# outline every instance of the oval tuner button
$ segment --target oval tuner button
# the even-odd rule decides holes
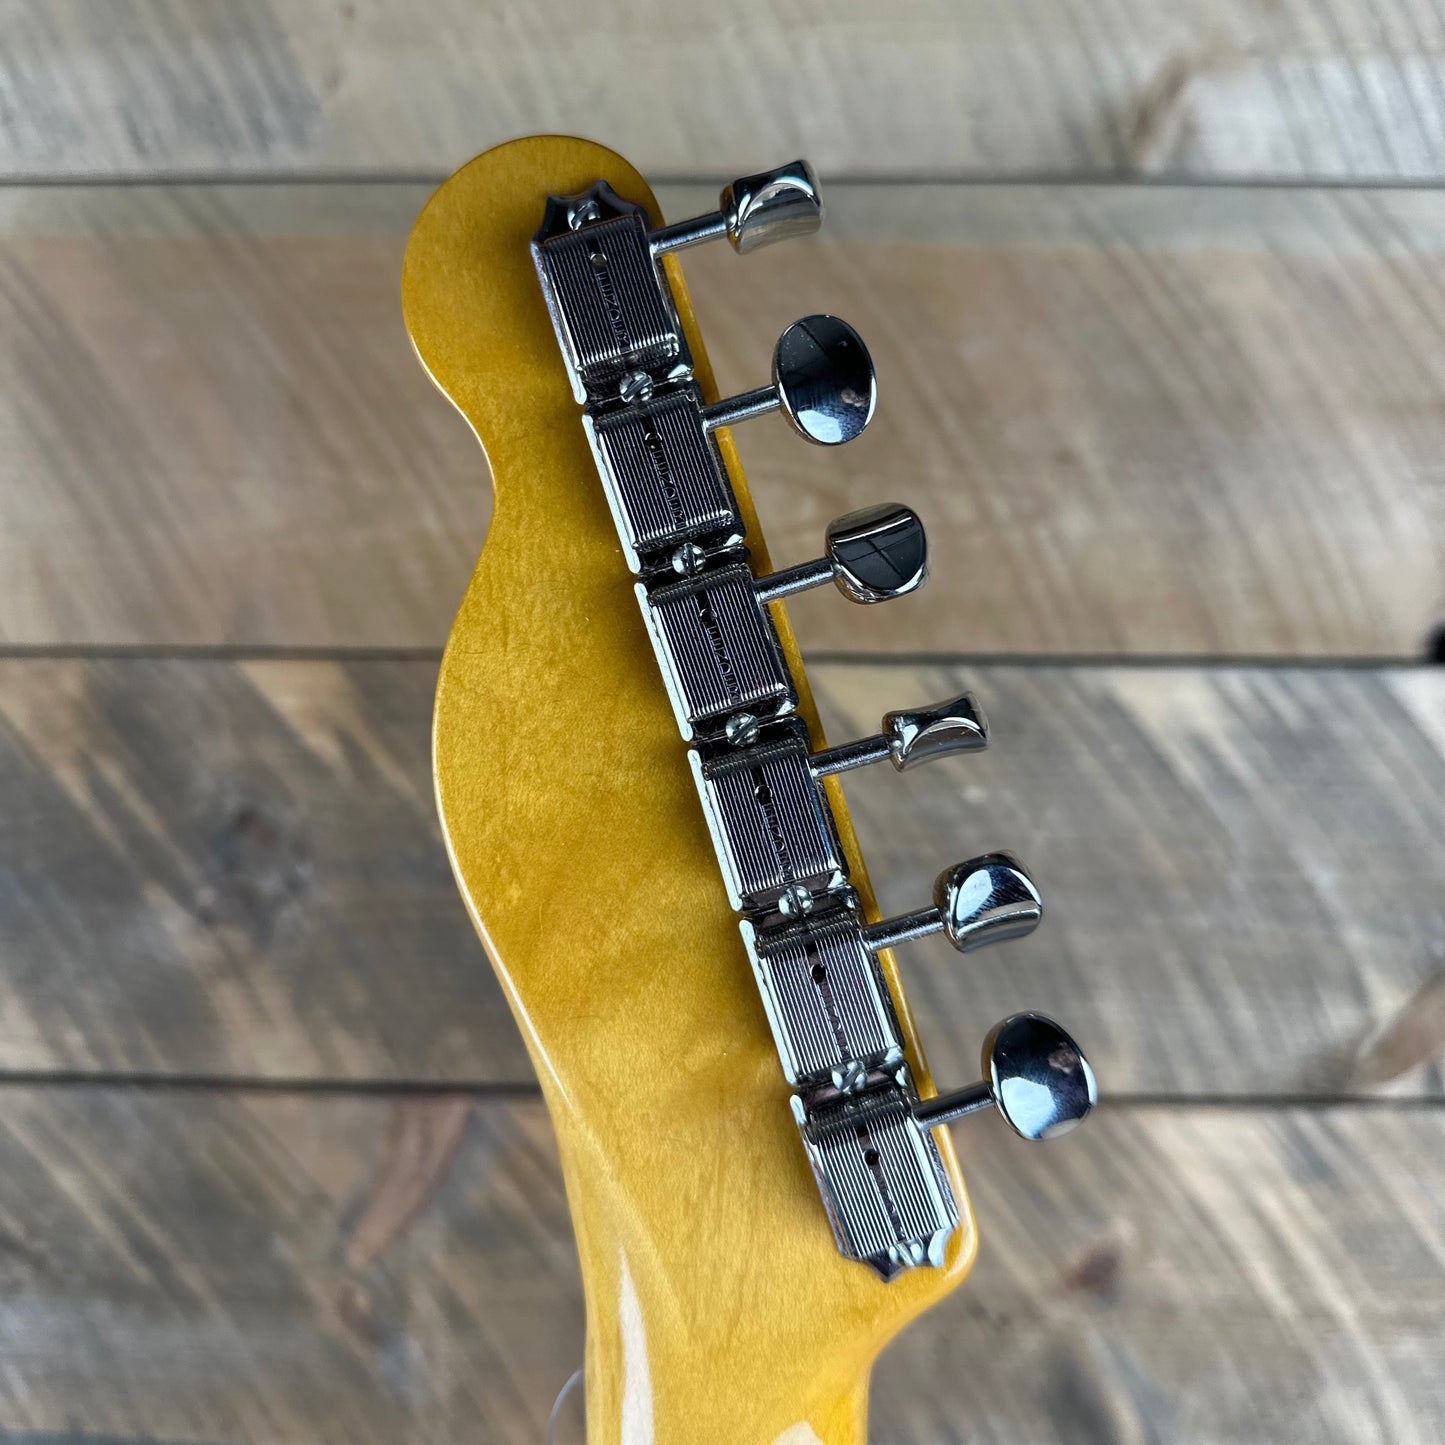
[[[892,711],[884,715],[881,732],[812,754],[808,765],[816,779],[889,760],[898,772],[955,752],[978,752],[988,745],[988,726],[981,708],[972,694],[965,693],[934,706]]]
[[[767,245],[818,232],[825,216],[817,177],[808,161],[800,159],[755,175],[738,178],[722,189],[720,209],[726,220],[728,239],[740,255]]]
[[[938,877],[935,887],[935,906],[941,916],[943,929],[954,949],[966,953],[989,944],[1019,938],[1032,933],[1042,919],[1043,907],[1038,889],[1017,859],[1008,852],[987,854],[948,869]]]
[[[839,445],[855,439],[870,423],[876,406],[876,375],[870,355],[860,336],[847,322],[829,315],[813,315],[792,323],[781,335],[774,353],[773,380],[785,414],[803,438],[820,445]]]
[[[1098,1103],[1097,1083],[1091,1066],[1073,1038],[1056,1022],[1036,1013],[1019,1013],[1006,1018],[991,1030],[982,1048],[982,1081],[966,1089],[915,1104],[914,1117],[931,1130],[993,1105],[1010,1127],[1025,1140],[1036,1141],[1060,1137],[1075,1129]]]
[[[1005,852],[987,854],[944,870],[935,881],[934,906],[865,925],[862,931],[866,944],[874,952],[942,931],[956,950],[967,953],[992,943],[1018,938],[1031,933],[1042,919],[1043,909],[1039,892],[1016,858]]]
[[[916,591],[927,578],[927,545],[924,527],[915,513],[904,505],[889,503],[867,507],[836,519],[826,528],[825,556],[755,579],[754,588],[759,599],[767,604],[832,581],[848,600],[865,605],[889,600]]]
[[[839,445],[857,438],[871,421],[876,403],[876,382],[872,360],[861,338],[846,322],[829,315],[813,315],[794,322],[783,332],[774,350],[771,385],[720,399],[700,409],[706,430],[732,426],[781,409],[803,439],[822,445]]]
[[[850,513],[831,522],[826,531],[826,547],[835,585],[851,601],[867,604],[894,599],[919,589],[927,578],[927,541],[922,522],[910,508],[897,504],[879,504]]]

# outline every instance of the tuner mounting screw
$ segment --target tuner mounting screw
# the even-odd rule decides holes
[[[734,715],[727,720],[724,730],[728,742],[737,747],[748,747],[757,740],[760,732],[760,724],[758,718],[749,713],[743,712]]]
[[[601,212],[598,204],[595,200],[587,199],[571,209],[568,214],[568,225],[573,231],[580,230],[584,225],[592,223],[600,219]]]
[[[685,542],[677,547],[671,554],[670,562],[672,569],[680,575],[687,576],[694,575],[701,571],[706,561],[706,553],[702,547],[692,542]]]
[[[652,378],[642,371],[634,371],[622,376],[618,389],[621,400],[628,405],[649,400],[653,394],[654,386]]]
[[[814,906],[813,896],[809,890],[800,885],[794,884],[783,890],[778,899],[777,909],[783,916],[791,918],[800,916],[811,912]]]

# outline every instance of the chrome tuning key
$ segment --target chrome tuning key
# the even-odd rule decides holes
[[[1093,1071],[1079,1046],[1060,1025],[1036,1013],[1019,1013],[1004,1019],[989,1032],[982,1049],[983,1080],[968,1088],[914,1104],[914,1119],[931,1130],[993,1106],[1013,1131],[1030,1142],[1059,1137],[1073,1130],[1097,1104],[1097,1086]]]
[[[1042,919],[1043,908],[1039,892],[1017,859],[1008,852],[992,852],[946,869],[936,879],[933,906],[862,927],[866,944],[875,951],[943,931],[958,952],[970,952],[989,944],[1022,937],[1032,932]]]
[[[744,559],[708,566],[706,554],[698,553],[698,575],[667,583],[635,586],[684,738],[722,736],[736,746],[747,746],[758,740],[763,723],[793,712],[798,697],[765,605],[797,592],[832,580],[851,601],[875,604],[916,590],[926,578],[926,541],[920,520],[908,508],[890,504],[849,514],[829,525],[826,557],[756,579]]]
[[[1039,895],[1015,859],[998,852],[946,869],[936,883],[936,907],[871,925],[860,920],[852,890],[818,898],[803,884],[785,889],[769,914],[742,918],[739,924],[789,1084],[806,1092],[828,1085],[847,1094],[867,1087],[879,1070],[889,1070],[902,1061],[900,1035],[875,957],[882,949],[941,930],[961,953],[1030,933],[1043,915]]]
[[[739,253],[818,230],[824,216],[816,178],[807,162],[799,161],[735,181],[723,189],[719,211],[653,231],[643,207],[622,198],[603,180],[577,195],[549,196],[542,224],[531,242],[533,258],[577,401],[604,406],[645,401],[661,386],[691,379],[692,361],[669,287],[657,263],[668,253],[726,235]]]
[[[930,1132],[939,1127],[992,1105],[1015,1132],[1029,1141],[1060,1137],[1076,1127],[1096,1106],[1097,1089],[1093,1073],[1079,1046],[1060,1026],[1037,1014],[1023,1013],[1005,1019],[991,1031],[983,1047],[983,1081],[967,1090],[919,1102],[902,1067],[857,1094],[842,1094],[809,1104],[795,1095],[792,1108],[842,1253],[872,1265],[887,1280],[914,1264],[941,1264],[947,1237],[958,1218]]]
[[[909,1075],[899,1019],[878,955],[898,944],[941,931],[961,953],[1031,932],[1043,917],[1039,893],[1016,858],[993,852],[947,869],[936,881],[933,906],[873,923],[864,920],[824,780],[884,760],[901,771],[950,753],[979,751],[988,744],[987,720],[971,695],[885,714],[878,733],[814,752],[769,604],[830,582],[851,602],[871,604],[910,594],[928,577],[928,541],[918,516],[906,506],[882,503],[839,517],[826,528],[824,556],[756,578],[717,432],[778,410],[805,439],[824,446],[849,442],[868,426],[876,404],[876,378],[867,347],[848,323],[829,315],[809,315],[787,327],[775,345],[770,385],[707,404],[699,388],[663,258],[724,236],[739,253],[818,230],[824,216],[815,175],[800,160],[725,186],[718,211],[654,229],[648,213],[600,181],[579,194],[550,196],[531,253],[625,559],[682,735],[726,886],[775,1041],[793,1111],[841,1251],[889,1278],[914,1265],[939,1264],[960,1215],[932,1130],[991,1105],[1025,1138],[1053,1137],[1076,1125],[1096,1102],[1093,1074],[1069,1035],[1039,1015],[1017,1014],[993,1029],[984,1048],[984,1081],[955,1094],[919,1101]]]
[[[721,190],[719,210],[663,227],[651,234],[651,249],[658,256],[725,237],[738,253],[744,254],[770,244],[815,233],[821,228],[824,212],[816,175],[808,161],[800,159],[764,172],[736,179]]]
[[[593,407],[583,420],[630,570],[637,573],[673,571],[683,576],[701,569],[710,556],[739,546],[744,528],[712,431],[781,407],[802,435],[815,442],[834,445],[860,434],[872,414],[875,395],[871,362],[863,343],[846,323],[821,315],[796,322],[784,332],[774,355],[774,385],[705,407],[695,384],[661,385],[647,370],[622,370],[615,379],[621,405]],[[880,536],[851,538],[840,531],[836,545],[851,555],[880,542]],[[868,513],[836,521],[829,535],[851,523],[861,526]],[[788,591],[815,584],[810,580],[793,580]],[[922,530],[914,517],[918,547],[922,548]]]
[[[709,430],[731,426],[780,409],[804,439],[820,445],[839,445],[857,438],[871,421],[876,403],[876,374],[868,350],[856,331],[842,319],[828,315],[811,315],[794,322],[782,333],[774,350],[771,385],[723,399],[702,408],[703,422]]]
[[[832,582],[844,596],[855,603],[871,604],[911,593],[921,587],[927,577],[927,541],[921,519],[907,506],[889,503],[871,506],[839,517],[827,526],[824,557],[758,578],[755,585],[760,600],[767,603]]]
[[[805,724],[794,718],[777,722],[752,746],[693,747],[688,754],[733,909],[740,912],[798,912],[816,896],[846,887],[846,865],[827,799],[816,783],[824,777],[887,759],[899,770],[954,752],[979,750],[986,744],[986,725],[975,701],[967,693],[933,707],[887,713],[881,733],[814,754]]]
[[[830,776],[887,760],[898,772],[952,753],[983,751],[988,743],[987,721],[976,699],[968,692],[927,708],[892,711],[884,715],[881,732],[813,754],[808,763],[815,778]]]

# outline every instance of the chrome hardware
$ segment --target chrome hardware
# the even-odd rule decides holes
[[[788,1084],[805,1092],[826,1086],[850,1093],[876,1071],[895,1068],[903,1058],[898,1028],[886,987],[852,909],[835,905],[824,912],[765,928],[746,918],[738,924],[757,979]]]
[[[991,1031],[983,1046],[983,1081],[967,1090],[923,1101],[917,1099],[902,1068],[854,1093],[839,1093],[809,1102],[795,1094],[792,1108],[842,1253],[871,1265],[887,1280],[912,1264],[941,1264],[947,1237],[957,1223],[957,1211],[930,1134],[939,1127],[992,1105],[1015,1132],[1029,1141],[1061,1137],[1081,1123],[1098,1103],[1094,1074],[1078,1045],[1059,1025],[1039,1015],[1024,1012],[1005,1019]]]
[[[988,736],[986,719],[974,696],[966,693],[927,708],[895,711],[884,714],[882,732],[813,754],[810,766],[815,777],[821,778],[887,760],[900,772],[953,752],[974,752],[986,749]]]
[[[793,712],[797,695],[764,604],[831,579],[850,600],[872,603],[916,590],[926,577],[926,542],[919,519],[907,508],[891,504],[848,514],[829,525],[826,558],[755,580],[743,560],[706,569],[679,582],[635,587],[684,738],[708,736],[724,731],[731,741],[738,729],[727,724],[736,713],[749,715],[741,736],[751,739],[753,722]]]
[[[819,231],[824,213],[816,176],[808,161],[800,159],[768,171],[734,180],[722,189],[719,210],[660,228],[652,237],[653,254],[660,256],[725,236],[740,255],[767,245]]]
[[[986,744],[985,724],[975,701],[966,694],[931,708],[887,713],[883,733],[812,754],[806,725],[795,719],[775,723],[762,743],[760,723],[750,715],[733,715],[725,727],[728,749],[690,749],[689,757],[732,907],[738,912],[782,911],[780,901],[786,891],[802,889],[809,903],[796,902],[796,912],[810,907],[814,894],[837,892],[846,886],[846,865],[825,794],[816,784],[823,777],[888,758],[900,770],[950,752],[976,750]]]
[[[826,533],[826,556],[758,578],[756,586],[760,600],[769,603],[832,581],[843,595],[855,603],[872,604],[905,595],[921,587],[927,576],[927,542],[921,521],[911,509],[898,504],[878,504],[841,516],[829,524]]]
[[[887,1281],[910,1267],[925,1264],[942,1266],[947,1238],[958,1225],[958,1211],[931,1133],[913,1118],[913,1101],[906,1071],[901,1068],[860,1093],[842,1095],[812,1106],[795,1094],[791,1105],[841,1253],[871,1266]]]
[[[688,740],[721,734],[754,738],[759,721],[791,713],[798,698],[770,617],[758,599],[751,573],[743,560],[706,570],[694,578],[657,585],[636,584],[636,591],[683,737]]]
[[[769,740],[705,753],[691,748],[689,758],[721,867],[731,906],[735,911],[766,912],[776,910],[785,891],[800,888],[809,896],[837,890],[846,884],[846,865],[827,802],[810,766],[808,732],[802,721],[790,720],[775,725]]]
[[[931,1130],[993,1105],[1010,1128],[1026,1140],[1035,1141],[1059,1137],[1073,1130],[1097,1104],[1097,1084],[1092,1070],[1075,1040],[1056,1023],[1036,1013],[1017,1013],[992,1028],[982,1048],[983,1081],[969,1088],[914,1104],[914,1118]]]
[[[708,552],[738,547],[743,537],[743,525],[715,443],[703,425],[700,397],[695,387],[686,384],[636,406],[584,415],[583,421],[630,570],[637,574],[651,567],[668,566],[686,576],[701,569]]]
[[[877,951],[941,931],[957,951],[969,952],[988,944],[1022,937],[1032,932],[1041,920],[1043,910],[1039,893],[1018,860],[1004,851],[981,856],[944,870],[936,880],[933,907],[864,926],[863,933],[869,947]]]
[[[661,257],[725,235],[739,253],[819,229],[823,211],[812,169],[800,161],[730,183],[718,211],[652,231],[647,213],[600,181],[579,195],[550,197],[531,252],[621,546],[681,732],[726,886],[772,1031],[795,1116],[840,1248],[889,1279],[910,1266],[941,1263],[959,1212],[930,1130],[992,1104],[1026,1138],[1062,1134],[1086,1114],[1097,1098],[1093,1077],[1072,1039],[1036,1015],[1015,1015],[989,1034],[983,1084],[920,1103],[905,1067],[901,1028],[876,954],[906,940],[942,930],[960,952],[1030,932],[1042,917],[1038,891],[1010,854],[990,854],[947,870],[938,878],[933,907],[872,924],[863,921],[823,779],[886,759],[897,769],[987,744],[987,723],[971,695],[885,715],[880,733],[814,753],[768,604],[831,580],[852,602],[874,603],[915,591],[927,576],[927,542],[917,515],[896,503],[874,506],[838,518],[827,528],[825,557],[755,579],[744,544],[746,530],[713,432],[778,409],[807,440],[829,446],[854,439],[872,420],[877,386],[867,347],[847,323],[825,314],[806,317],[785,329],[774,350],[771,385],[705,405]]]
[[[549,196],[543,221],[531,244],[532,255],[577,402],[600,404],[645,400],[655,386],[691,377],[692,361],[669,289],[662,283],[652,251],[647,214],[641,207],[622,199],[603,181],[578,196]]]
[[[783,332],[774,350],[771,385],[717,401],[703,409],[704,424],[710,429],[730,426],[780,409],[804,439],[825,446],[845,443],[859,436],[871,420],[876,402],[876,377],[870,355],[858,334],[844,320],[828,315],[812,315],[794,322]]]

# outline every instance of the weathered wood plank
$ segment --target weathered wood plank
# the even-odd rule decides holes
[[[905,950],[905,979],[936,1068],[945,1080],[971,1076],[987,1024],[1020,1006],[1052,1011],[1080,1034],[1111,1093],[1340,1094],[1386,1090],[1436,1096],[1445,1088],[1445,913],[1437,867],[1445,845],[1445,671],[863,666],[825,663],[810,672],[834,737],[871,731],[881,710],[975,687],[993,719],[993,748],[901,777],[875,769],[847,780],[866,854],[886,907],[916,907],[941,865],[994,847],[1015,847],[1040,879],[1050,916],[1034,937],[961,959],[933,940]],[[453,887],[432,813],[427,732],[434,667],[428,663],[277,661],[238,663],[12,659],[0,663],[0,774],[8,779],[0,837],[0,1070],[67,1070],[239,1077],[528,1081],[532,1074]]]
[[[10,683],[0,709],[5,779],[3,977],[1,1068],[338,1078],[433,1076],[486,1080],[531,1079],[527,1058],[454,886],[436,822],[429,775],[431,664],[9,663],[0,664]]]
[[[847,609],[829,592],[797,600],[799,631],[812,648],[992,652],[1416,656],[1445,613],[1445,489],[1438,483],[1445,396],[1445,193],[998,187],[834,187],[828,238],[737,260],[723,247],[688,258],[692,287],[723,383],[746,388],[764,375],[771,336],[803,310],[836,310],[855,319],[874,347],[884,391],[877,424],[857,445],[825,455],[800,445],[776,419],[748,427],[742,443],[775,557],[812,556],[827,516],[890,493],[916,502],[930,522],[937,563],[929,589],[895,608]],[[401,332],[396,293],[403,239],[426,187],[23,188],[0,196],[0,643],[439,645],[486,527],[489,486],[471,434],[426,383]],[[706,200],[705,192],[669,191],[669,214]]]
[[[822,10],[743,0],[728,7],[663,0],[541,0],[504,11],[446,0],[420,15],[402,0],[320,7],[297,0],[237,8],[158,0],[53,0],[42,8],[13,0],[0,11],[0,175],[441,172],[496,141],[538,129],[593,134],[626,150],[645,171],[676,175],[736,174],[776,155],[807,152],[831,171],[873,175],[1062,174],[1438,178],[1445,170],[1445,28],[1437,11],[1398,0],[1374,4],[1181,0],[1079,13],[1061,0],[892,4],[885,15],[863,0],[835,0]]]
[[[1032,937],[960,959],[938,938],[908,948],[904,976],[933,1062],[949,1077],[972,1073],[979,1035],[996,1018],[1024,1006],[1075,1021],[1109,1088],[1189,1094],[1344,1094],[1385,1087],[1438,1094],[1445,1055],[1445,1017],[1423,1006],[1445,987],[1445,902],[1437,883],[1445,848],[1445,672],[1055,667],[946,668],[814,666],[809,672],[834,735],[871,731],[881,709],[974,688],[993,725],[989,752],[901,776],[873,768],[845,785],[884,908],[917,908],[942,864],[1001,846],[1017,850],[1041,885],[1046,921]]]
[[[543,1111],[537,1103],[8,1088],[0,1098],[0,1165],[7,1250],[0,1318],[7,1344],[0,1400],[6,1431],[69,1439],[391,1442],[402,1438],[542,1441],[549,1403],[580,1356],[580,1298],[562,1190]],[[962,1291],[893,1346],[876,1375],[871,1437],[881,1445],[1141,1440],[1428,1445],[1445,1429],[1439,1378],[1445,1126],[1438,1111],[1190,1109],[1107,1110],[1067,1144],[1030,1150],[989,1119],[957,1132],[983,1233],[982,1261]]]

